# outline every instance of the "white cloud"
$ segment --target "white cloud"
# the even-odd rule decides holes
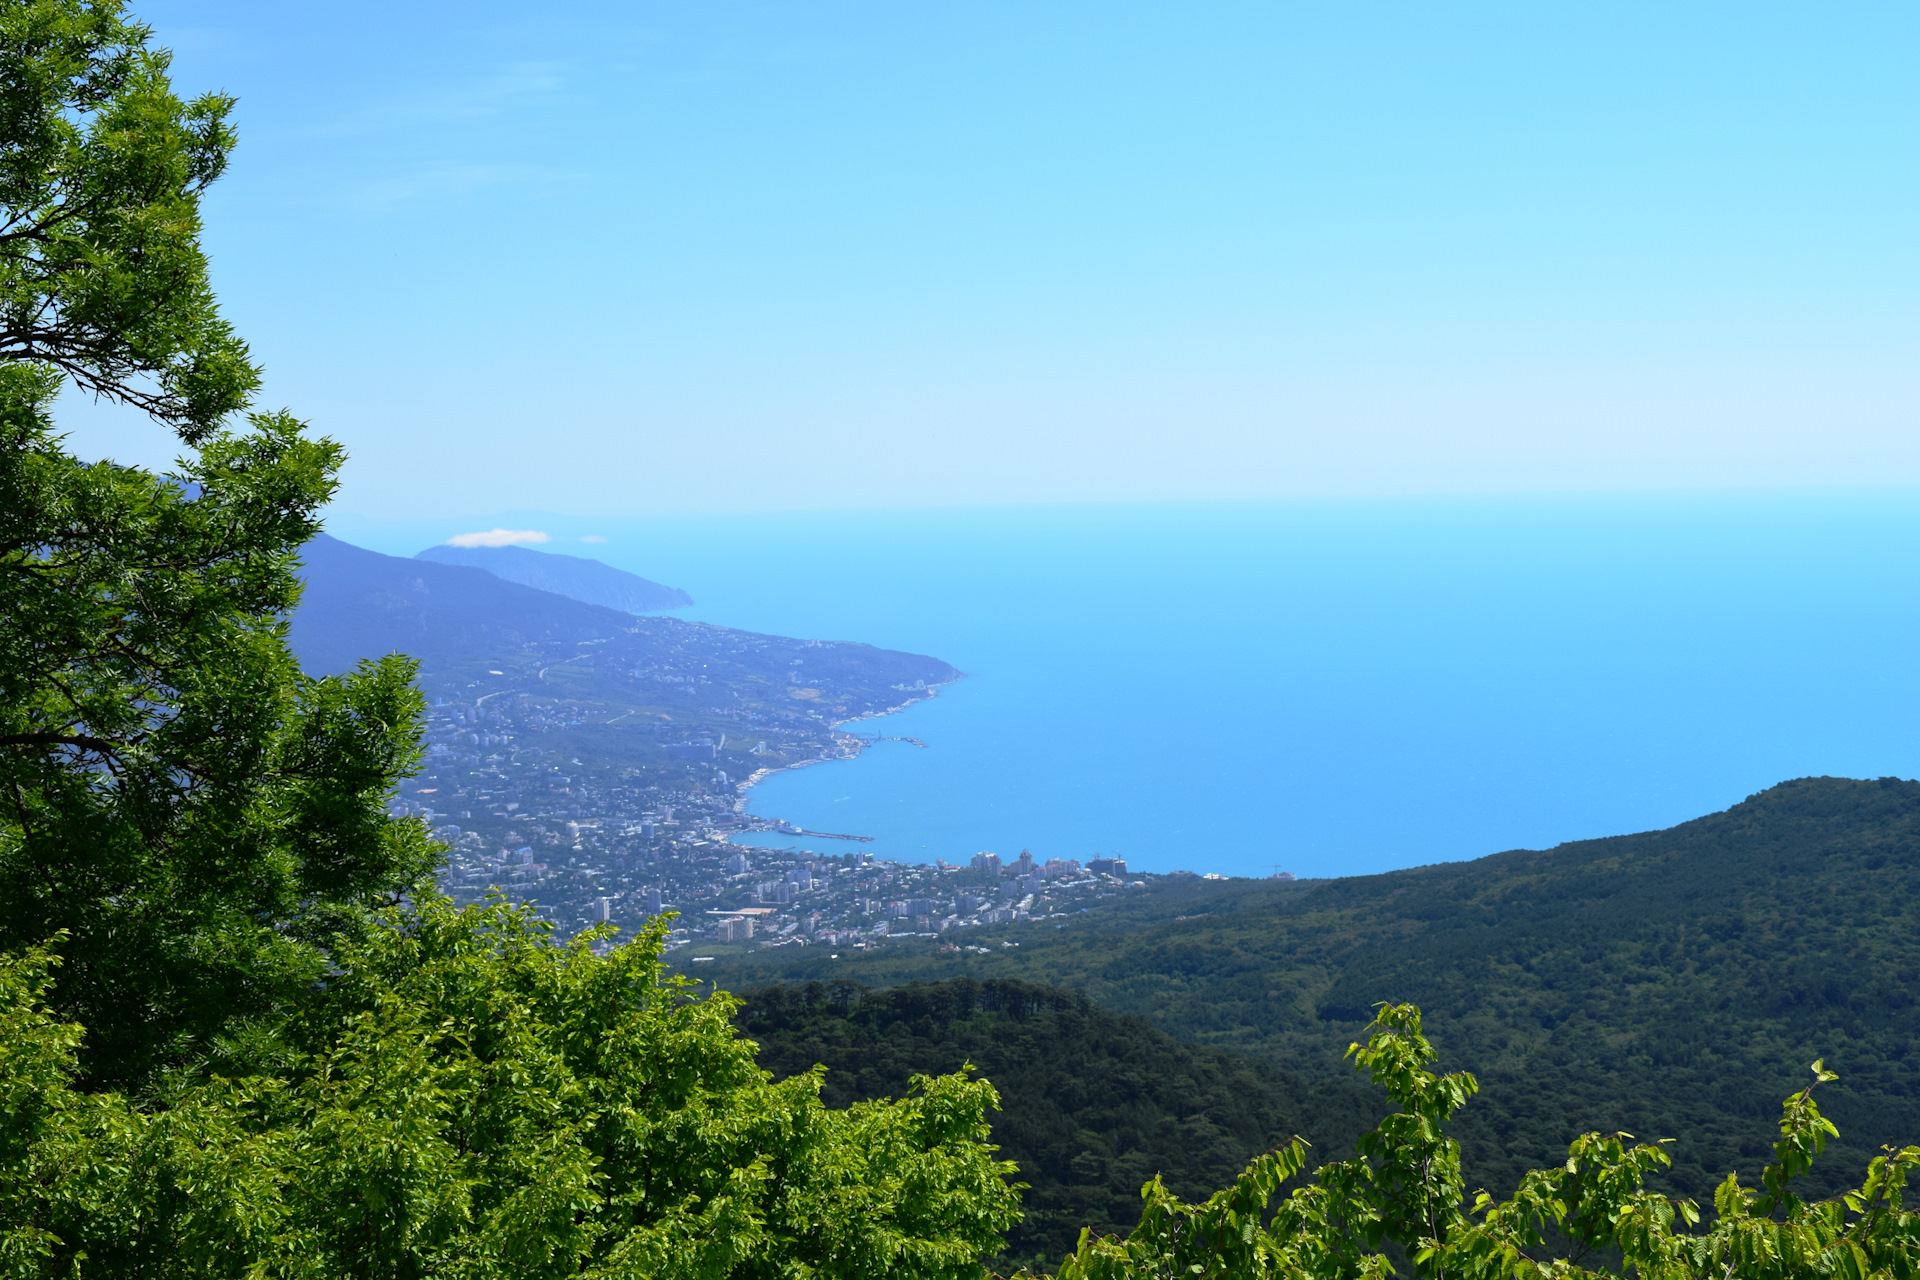
[[[604,535],[590,534],[581,536],[579,540],[583,543],[594,544],[605,544],[608,540]]]
[[[446,545],[469,548],[476,547],[501,547],[514,545],[541,544],[552,540],[547,533],[535,530],[511,530],[503,528],[496,528],[489,531],[464,533],[447,539]]]

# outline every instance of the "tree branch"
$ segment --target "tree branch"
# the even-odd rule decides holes
[[[17,746],[69,746],[106,755],[115,753],[126,744],[85,735],[49,733],[25,733],[21,734],[0,735],[0,747]]]

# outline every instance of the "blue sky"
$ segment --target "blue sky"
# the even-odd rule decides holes
[[[206,208],[219,290],[268,370],[267,404],[290,406],[352,451],[339,509],[374,519],[519,509],[614,514],[976,503],[1920,483],[1920,235],[1913,156],[1920,150],[1920,10],[1910,5],[1371,5],[413,3],[298,5],[162,0],[136,7],[176,53],[176,83],[238,93],[242,150]],[[75,403],[76,443],[148,463],[171,452],[151,428]]]

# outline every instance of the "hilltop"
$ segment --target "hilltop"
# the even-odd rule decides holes
[[[1814,1178],[1856,1170],[1882,1144],[1920,1137],[1920,861],[1920,782],[1815,778],[1784,783],[1727,810],[1673,828],[1366,877],[1285,885],[1240,881],[1143,890],[1082,925],[978,930],[976,941],[1018,940],[1019,947],[953,955],[898,944],[872,956],[777,953],[710,967],[724,986],[835,975],[878,985],[955,976],[1036,978],[1075,989],[1103,1007],[1140,1016],[1187,1042],[1253,1053],[1308,1077],[1332,1075],[1377,1000],[1417,1002],[1446,1066],[1475,1071],[1484,1087],[1464,1126],[1471,1177],[1487,1186],[1509,1186],[1522,1168],[1555,1161],[1573,1134],[1590,1128],[1674,1139],[1672,1187],[1702,1197],[1732,1168],[1750,1177],[1768,1157],[1780,1098],[1805,1083],[1807,1065],[1820,1056],[1842,1074],[1822,1095],[1843,1136]]]

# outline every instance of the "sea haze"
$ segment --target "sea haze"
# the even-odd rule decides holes
[[[1037,858],[1119,853],[1140,869],[1313,876],[1355,874],[1668,826],[1797,775],[1912,776],[1919,772],[1920,494],[1855,493],[1193,505],[1167,504],[600,520],[522,513],[404,524],[335,517],[329,531],[375,549],[408,555],[451,534],[498,525],[548,530],[553,551],[592,556],[690,593],[697,605],[676,615],[794,636],[854,640],[938,656],[969,674],[932,701],[855,730],[922,739],[926,749],[882,741],[858,759],[776,775],[752,790],[751,808],[816,830],[873,835],[872,845],[798,843],[920,861],[1030,848]]]

